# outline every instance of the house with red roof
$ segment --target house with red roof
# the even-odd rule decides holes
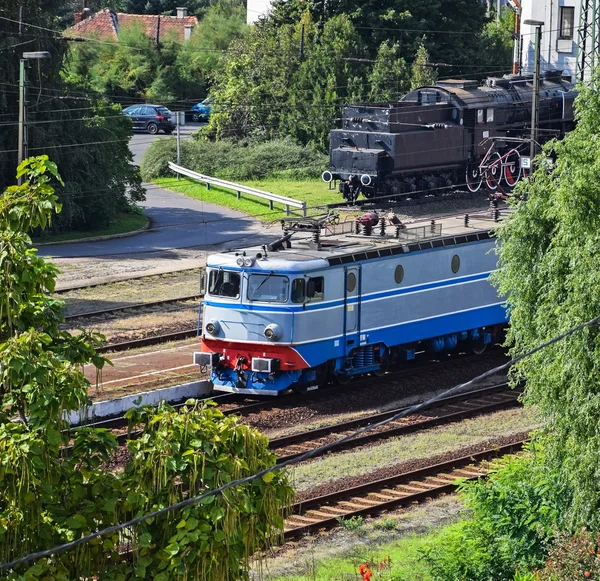
[[[138,26],[150,37],[159,41],[160,38],[176,38],[182,43],[190,39],[194,28],[198,23],[196,16],[188,16],[186,7],[177,7],[175,16],[130,14],[126,13],[117,13],[107,8],[95,13],[87,9],[82,12],[75,12],[75,24],[66,31],[66,35],[85,38],[90,37],[100,38],[114,41],[119,39],[119,31],[123,28]]]

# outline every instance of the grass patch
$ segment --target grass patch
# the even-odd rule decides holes
[[[348,555],[329,557],[316,561],[306,560],[306,573],[299,575],[287,575],[271,579],[273,581],[322,581],[353,580],[360,579],[357,568],[362,564],[368,564],[373,573],[373,579],[381,578],[393,581],[429,581],[431,577],[426,564],[420,560],[420,550],[436,542],[440,537],[444,529],[440,528],[423,535],[411,533],[397,540],[379,545],[375,547],[369,545],[356,547],[351,550]],[[380,563],[382,567],[381,572],[379,568]]]
[[[435,428],[419,433],[411,434],[382,443],[357,450],[329,456],[294,467],[292,471],[293,480],[296,490],[303,491],[325,483],[356,475],[358,472],[365,474],[417,458],[428,458],[464,447],[477,444],[489,440],[491,435],[497,437],[510,435],[533,429],[539,425],[535,410],[531,408],[518,408],[510,410],[501,411],[456,423]]]
[[[238,201],[236,192],[213,186],[208,190],[204,184],[190,180],[171,178],[159,178],[154,180],[155,184],[175,192],[180,193],[195,199],[237,210],[266,222],[277,220],[285,216],[285,208],[275,202],[273,211],[269,207],[269,201],[243,194]],[[305,201],[308,209],[320,205],[343,201],[341,195],[335,190],[329,190],[327,184],[320,180],[305,180],[291,181],[270,179],[266,180],[243,182],[248,186],[301,201]],[[308,210],[308,214],[322,213],[323,210],[314,209]],[[290,207],[291,212],[301,216],[301,210]]]
[[[77,231],[54,235],[32,237],[33,243],[54,243],[77,240],[83,240],[95,237],[121,234],[136,231],[143,227],[148,221],[147,217],[141,212],[122,213],[118,215],[110,226],[103,229],[91,231]]]

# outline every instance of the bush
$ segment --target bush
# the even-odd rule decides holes
[[[181,164],[188,168],[210,176],[236,181],[260,180],[268,178],[287,179],[304,179],[318,177],[327,163],[327,157],[308,147],[300,146],[287,138],[263,142],[221,140],[217,141],[188,140],[181,142]],[[142,161],[141,168],[142,176],[145,181],[172,175],[168,168],[168,162],[176,160],[176,139],[155,140],[150,146]]]
[[[541,581],[572,581],[578,579],[596,581],[600,578],[600,556],[599,552],[600,533],[592,534],[587,529],[583,529],[573,536],[565,534],[558,535],[556,542],[550,551],[548,559],[543,569],[539,573],[537,578]]]
[[[568,512],[569,497],[556,482],[556,475],[544,468],[536,448],[535,452],[507,459],[502,467],[490,475],[489,479],[464,484],[461,488],[467,506],[470,511],[470,518],[449,529],[444,540],[424,551],[424,558],[431,568],[433,579],[447,581],[464,578],[473,581],[512,579],[516,570],[531,570],[541,566],[546,558],[548,547],[552,542],[554,531],[564,528]]]

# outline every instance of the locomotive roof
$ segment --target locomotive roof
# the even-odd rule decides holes
[[[524,75],[506,75],[500,78],[494,77],[488,78],[484,85],[478,85],[477,81],[457,79],[451,79],[438,82],[435,86],[429,86],[419,87],[404,97],[403,100],[408,102],[419,101],[419,92],[428,90],[447,94],[449,99],[455,98],[464,108],[470,109],[478,108],[487,103],[501,101],[513,101],[513,91],[520,93],[531,93],[533,89],[533,74]],[[558,91],[563,92],[573,90],[574,86],[569,82],[562,80],[560,71],[548,70],[543,73],[540,82],[540,90]]]
[[[406,224],[399,239],[395,237],[395,230],[393,226],[388,226],[386,236],[380,236],[378,225],[374,227],[371,235],[344,233],[321,236],[319,249],[310,243],[312,239],[298,234],[290,239],[291,247],[274,251],[267,250],[266,257],[263,245],[230,250],[208,256],[207,263],[208,267],[240,268],[236,262],[240,256],[254,258],[253,266],[246,269],[253,271],[271,271],[304,272],[381,257],[399,255],[446,246],[451,246],[489,239],[491,230],[499,225],[491,219],[489,212],[470,215],[469,224],[465,226],[464,215],[446,217],[435,220],[420,221]],[[354,222],[340,223],[350,225],[354,229]]]

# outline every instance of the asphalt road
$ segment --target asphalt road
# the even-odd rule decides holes
[[[48,245],[39,247],[39,254],[58,258],[118,255],[166,251],[181,248],[193,248],[239,240],[245,237],[254,235],[257,231],[256,222],[244,214],[223,207],[205,203],[166,190],[147,183],[147,200],[141,204],[152,223],[152,228],[142,233],[128,237],[103,241]],[[163,134],[153,136],[146,134],[137,134],[131,139],[130,146],[136,164],[139,164],[150,143],[156,139],[164,139],[168,137]],[[194,124],[181,127],[182,138],[187,138],[201,124]]]

